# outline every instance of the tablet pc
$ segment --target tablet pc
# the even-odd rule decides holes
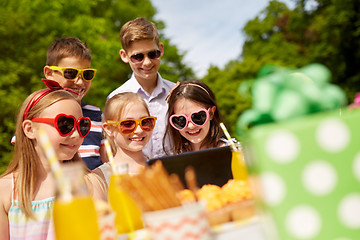
[[[169,174],[176,173],[180,178],[185,187],[187,187],[185,180],[185,171],[186,167],[190,165],[194,168],[199,189],[206,184],[213,184],[222,187],[228,180],[233,178],[231,170],[231,161],[232,155],[231,150],[229,146],[222,146],[224,147],[219,147],[189,152],[184,153],[175,155],[169,155],[157,158],[149,159],[146,161],[149,166],[153,164],[159,159]]]

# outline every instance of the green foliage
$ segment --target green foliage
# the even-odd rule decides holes
[[[15,118],[22,101],[32,92],[44,87],[40,79],[44,77],[43,68],[46,62],[46,50],[55,38],[65,36],[75,36],[86,42],[92,53],[92,67],[98,69],[97,75],[93,82],[90,90],[84,100],[88,103],[103,108],[107,95],[128,79],[131,72],[130,67],[121,61],[119,54],[121,46],[119,35],[120,28],[126,22],[139,16],[143,16],[152,21],[156,11],[149,0],[141,0],[137,1],[129,0],[75,0],[71,1],[65,0],[50,1],[44,0],[1,0],[0,5],[0,51],[2,55],[0,62],[0,109],[0,173],[11,159],[12,146],[10,140],[15,131]],[[176,46],[170,44],[163,36],[161,40],[165,42],[165,55],[160,72],[166,78],[174,81],[191,77],[194,75],[191,69],[183,63],[183,55],[178,53]],[[164,23],[154,21],[160,29],[164,29]]]
[[[272,0],[260,14],[248,22],[242,30],[246,37],[241,54],[241,61],[230,62],[223,70],[214,67],[209,69],[208,74],[203,79],[214,91],[228,126],[234,132],[237,118],[251,103],[250,95],[252,80],[256,76],[260,68],[265,65],[277,65],[289,68],[300,68],[315,62],[322,63],[332,71],[332,83],[336,84],[343,88],[347,94],[348,101],[352,101],[356,92],[360,92],[360,5],[358,0],[313,0],[318,4],[312,9],[306,9],[307,0],[297,0],[295,9],[289,10],[286,5],[276,0]]]
[[[178,48],[162,35],[160,30],[166,27],[163,21],[154,21],[155,9],[149,0],[75,0],[71,1],[65,0],[52,1],[42,0],[1,0],[0,5],[0,51],[2,55],[0,62],[0,130],[0,172],[3,171],[10,159],[12,147],[9,140],[14,133],[16,112],[23,100],[32,92],[43,87],[40,80],[45,62],[47,49],[55,37],[68,36],[75,36],[86,42],[92,51],[92,66],[98,69],[97,75],[84,101],[102,108],[109,93],[128,79],[131,72],[130,67],[122,62],[118,53],[121,46],[119,35],[120,28],[126,22],[139,16],[143,16],[157,23],[165,49],[160,72],[163,77],[175,82],[193,78],[195,73],[183,62],[184,53],[179,53]],[[306,8],[308,0],[296,0],[296,8],[290,11],[285,4],[275,0],[271,0],[266,8],[257,16],[248,22],[242,30],[246,38],[240,59],[231,61],[222,70],[215,66],[210,67],[206,76],[202,79],[213,90],[225,122],[232,135],[234,135],[236,122],[240,114],[250,107],[252,100],[250,94],[252,82],[263,65],[273,64],[290,68],[299,68],[315,62],[322,63],[332,71],[332,83],[339,85],[347,92],[348,101],[352,101],[356,92],[360,92],[360,4],[358,0],[311,0],[318,4],[312,9]]]

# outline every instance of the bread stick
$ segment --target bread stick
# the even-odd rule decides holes
[[[196,201],[197,199],[196,195],[198,188],[196,177],[196,174],[194,168],[191,166],[187,166],[185,170],[185,180],[188,187],[194,194]]]
[[[176,191],[180,191],[184,190],[184,186],[181,181],[178,175],[174,173],[172,175],[171,173],[169,178],[170,182]]]

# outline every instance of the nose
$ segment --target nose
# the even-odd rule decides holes
[[[186,126],[185,127],[185,128],[189,128],[192,129],[196,127],[196,125],[195,125],[190,121],[188,121]]]
[[[74,130],[70,135],[70,137],[73,138],[81,138],[79,131],[77,127],[76,126]]]
[[[135,129],[134,133],[138,133],[143,131],[141,128],[140,124],[137,124],[136,128]]]
[[[85,83],[85,80],[83,78],[81,73],[79,73],[75,80],[74,79],[75,84],[81,85]]]
[[[148,65],[152,63],[151,59],[146,55],[144,57],[143,63],[144,65]]]

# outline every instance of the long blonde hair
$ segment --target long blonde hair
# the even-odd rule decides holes
[[[26,98],[21,107],[17,117],[16,130],[16,141],[12,160],[7,169],[0,177],[13,173],[17,173],[15,184],[14,195],[18,198],[20,209],[27,217],[34,218],[34,215],[31,207],[31,203],[37,186],[38,179],[37,170],[43,166],[35,149],[35,142],[27,137],[24,132],[22,126],[24,113],[25,109],[32,98],[38,93],[43,90],[35,92]],[[76,100],[72,94],[64,90],[58,90],[49,93],[37,102],[28,112],[27,119],[31,119],[35,117],[38,117],[41,112],[53,104],[62,100],[71,99]],[[77,161],[81,160],[78,154],[75,154],[71,161]]]

